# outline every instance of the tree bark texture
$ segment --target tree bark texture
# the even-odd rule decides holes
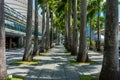
[[[68,0],[68,51],[71,51],[71,23],[72,11],[72,0]]]
[[[6,65],[6,61],[5,48],[5,33],[4,20],[4,0],[0,0],[0,80],[5,80],[5,79],[7,75]]]
[[[50,34],[49,21],[49,14],[50,16],[49,12],[50,14],[49,10],[49,6],[47,2],[46,11],[47,11],[46,16],[46,49],[49,49],[50,47]]]
[[[73,41],[72,39],[73,43],[72,41],[72,48],[73,46],[72,50],[71,55],[77,55],[77,45],[78,41],[77,36],[78,38],[77,31],[77,0],[74,0],[74,6],[73,4],[74,8],[74,21],[73,34]]]
[[[52,48],[53,36],[53,13],[51,13],[51,23],[50,36],[50,47]]]
[[[29,0],[28,2],[28,6],[27,17],[27,21],[26,34],[26,42],[25,49],[23,57],[23,61],[32,61],[33,59],[32,60],[33,56],[33,52],[32,41],[32,7],[33,9],[32,4],[32,0]]]
[[[34,55],[39,55],[38,40],[38,0],[35,0],[35,22],[34,35]]]
[[[98,9],[98,18],[97,22],[98,28],[98,32],[97,30],[98,34],[97,45],[97,51],[100,51],[101,49],[101,38],[100,25],[100,10],[99,9],[100,7]],[[97,6],[100,6],[100,2],[99,4],[98,2],[99,5]]]
[[[119,59],[118,44],[118,0],[107,0],[107,8],[106,21],[105,36],[105,43],[104,52],[104,56],[103,60],[102,69],[100,75],[99,80],[120,80],[119,67]]]
[[[86,25],[87,19],[86,21],[87,17],[87,12],[86,14],[87,10],[87,0],[81,0],[81,23],[80,34],[80,38],[79,51],[77,58],[77,62],[87,62],[88,60],[88,54],[87,49],[87,45],[86,41],[88,40],[86,40],[87,28],[87,23]]]
[[[41,51],[45,52],[46,44],[45,45],[46,37],[46,31],[45,18],[45,0],[42,0],[42,11],[43,9],[42,16],[42,45],[40,49],[43,49]]]
[[[66,48],[67,50],[68,48],[68,8],[66,9],[65,22],[65,40],[64,45]]]
[[[89,49],[92,50],[93,50],[92,38],[92,30],[91,19],[90,20],[90,44]]]

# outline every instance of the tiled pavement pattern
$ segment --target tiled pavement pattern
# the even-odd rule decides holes
[[[17,75],[19,75],[26,76],[25,80],[79,80],[79,75],[93,75],[100,72],[101,68],[101,64],[103,56],[102,55],[102,54],[90,51],[89,54],[90,59],[93,61],[98,61],[96,62],[100,64],[96,64],[91,65],[87,64],[82,64],[76,65],[74,66],[70,64],[69,60],[77,58],[73,56],[66,56],[65,49],[63,46],[64,45],[59,45],[61,46],[55,46],[57,47],[53,48],[46,53],[42,53],[46,55],[47,56],[42,56],[34,58],[40,60],[40,63],[38,65],[34,66],[12,66],[8,65],[7,68],[7,70],[8,74]],[[21,60],[22,58],[23,53],[23,49],[16,49],[18,50],[14,50],[10,51],[12,50],[6,52],[7,54],[7,64],[11,63],[12,62],[16,60]]]
[[[103,57],[102,53],[92,52],[94,51],[90,51],[88,52],[89,58],[93,63],[93,64],[86,63],[84,64],[85,63],[74,65],[77,69],[77,71],[78,71],[80,75],[94,75],[99,74],[101,70]],[[76,56],[69,56],[68,59],[71,60],[75,60],[76,58]]]
[[[26,80],[79,80],[79,77],[78,72],[77,72],[75,67],[71,65],[69,61],[68,61],[66,56],[64,52],[65,52],[65,50],[63,46],[56,46],[56,47],[52,49],[47,53],[45,57],[41,58],[40,63],[40,64],[36,66],[32,69],[30,71],[25,79]]]

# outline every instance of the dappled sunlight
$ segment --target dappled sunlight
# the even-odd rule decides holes
[[[7,71],[8,75],[12,75],[25,76],[27,75],[30,69],[32,69],[32,66],[25,66],[27,67],[23,66],[9,66]]]
[[[49,52],[45,53],[42,53],[43,56],[36,56],[32,59],[37,60],[39,60],[39,64],[38,64],[35,66],[31,65],[27,66],[12,66],[8,65],[8,73],[14,75],[26,76],[25,80],[34,79],[45,79],[49,80],[53,79],[54,80],[59,79],[66,80],[70,75],[71,80],[75,78],[76,77],[78,76],[76,75],[94,75],[100,73],[101,69],[101,65],[103,57],[104,56],[100,53],[90,51],[89,53],[89,57],[92,62],[88,63],[78,63],[80,64],[76,63],[74,65],[74,62],[76,62],[76,58],[78,57],[74,56],[70,56],[70,53],[65,53],[66,50],[65,50],[63,46],[57,46],[57,47],[50,49]],[[17,60],[22,59],[23,51],[21,51],[21,53],[20,51],[18,55],[16,52],[12,53],[12,52],[7,53],[8,59],[9,60],[15,60],[13,59]],[[74,61],[72,65],[71,62],[68,61],[72,61],[70,60]],[[72,74],[70,73],[74,73],[74,75]],[[13,58],[12,56],[13,54]],[[79,73],[76,73],[77,72]]]
[[[71,80],[69,79],[74,80],[79,80],[79,76],[76,72],[75,67],[70,64],[70,61],[69,63],[66,57],[66,54],[65,53],[59,53],[59,51],[63,51],[64,52],[64,50],[62,48],[65,48],[62,46],[62,47],[61,49],[57,49],[57,47],[56,47],[52,49],[47,53],[46,52],[46,56],[42,57],[38,57],[40,58],[40,64],[37,65],[31,70],[30,71],[26,78],[25,79],[25,80],[34,79],[39,78],[37,79],[44,80],[44,79],[47,80],[45,79],[50,80],[48,79],[52,80],[50,79],[55,80],[67,80],[65,79]]]
[[[77,70],[80,75],[95,75],[100,73],[102,65],[103,57],[104,56],[100,53],[95,52],[91,51],[90,50],[88,54],[90,61],[91,62],[86,63],[82,63],[76,62],[76,60],[77,56],[68,56],[68,60],[75,66],[76,66]]]

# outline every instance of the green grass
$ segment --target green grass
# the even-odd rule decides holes
[[[39,64],[39,61],[35,60],[37,61],[29,61],[31,62],[25,61],[16,61],[9,64],[10,65],[20,66],[23,65],[21,66],[26,66],[27,64],[27,66],[31,65],[35,65]]]
[[[92,80],[92,76],[88,75],[80,75],[80,80]]]
[[[80,75],[80,80],[98,80],[99,75],[98,74],[93,76],[91,75]]]
[[[81,63],[74,61],[76,60],[70,60],[70,63],[73,64],[79,64]]]
[[[98,62],[94,61],[90,61],[90,65],[100,64]]]
[[[21,76],[13,76],[12,78],[8,78],[8,76],[6,80],[24,80],[25,77]]]
[[[95,61],[91,61],[86,63],[77,62],[74,60],[70,60],[70,63],[73,64],[91,64],[89,65],[99,64]]]

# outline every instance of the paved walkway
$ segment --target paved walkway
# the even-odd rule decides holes
[[[89,58],[92,62],[90,63],[92,64],[88,63],[74,64],[74,65],[77,69],[78,73],[81,75],[94,75],[92,76],[99,74],[101,70],[102,65],[103,57],[102,53],[95,52],[91,51],[89,51],[88,56],[89,54]],[[71,60],[75,60],[76,58],[76,56],[69,56],[68,59]]]
[[[77,72],[75,67],[71,65],[66,56],[64,47],[62,46],[56,46],[56,47],[50,50],[43,58],[41,56],[40,64],[32,68],[25,79],[26,80],[80,80],[79,77],[78,72]]]
[[[21,60],[24,52],[24,49],[22,48],[20,49],[7,50],[6,53],[7,64],[9,64],[17,60]]]
[[[7,66],[7,74],[10,75],[15,75],[22,76],[26,76],[31,68],[35,66],[18,66],[8,65],[11,63],[18,60],[22,60],[23,52],[24,54],[24,50],[22,47],[21,49],[17,49],[7,50],[6,52],[6,56],[7,62],[6,60]]]
[[[62,46],[57,46],[54,48],[53,48],[46,53],[44,53],[42,54],[46,56],[33,57],[35,58],[33,59],[38,59],[40,61],[38,65],[34,66],[33,65],[27,66],[15,66],[7,65],[7,71],[9,75],[18,75],[27,77],[24,79],[27,80],[79,80],[80,75],[90,75],[99,74],[99,73],[101,69],[101,65],[103,57],[104,56],[100,53],[89,51],[89,57],[92,61],[96,61],[98,63],[96,64],[81,64],[71,65],[69,61],[70,60],[75,60],[76,58],[76,56],[66,56],[67,53],[65,53],[65,48],[61,45]],[[6,52],[7,60],[7,64],[8,64],[16,60],[21,60],[23,55],[24,49],[19,49],[15,50],[10,50]]]

